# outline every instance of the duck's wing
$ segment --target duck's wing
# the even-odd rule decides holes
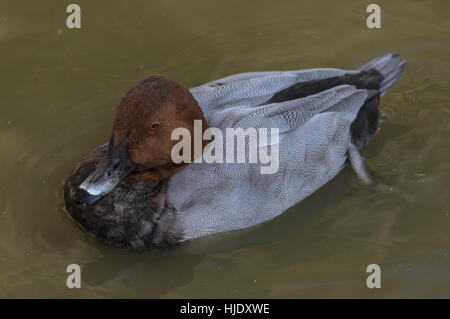
[[[278,169],[272,174],[261,174],[261,168],[268,165],[260,163],[226,163],[225,158],[223,163],[196,163],[188,165],[170,179],[168,197],[169,201],[180,214],[186,238],[193,238],[215,233],[252,226],[273,218],[289,207],[308,196],[329,181],[344,167],[351,144],[350,127],[358,112],[368,96],[367,90],[361,90],[349,85],[342,85],[308,97],[282,102],[258,106],[256,110],[251,108],[238,108],[245,113],[227,113],[231,116],[225,120],[223,128],[231,127],[280,128]],[[268,149],[268,144],[258,144],[258,149],[272,152],[273,148]],[[274,141],[270,140],[272,148]]]
[[[348,73],[355,72],[329,68],[324,68],[320,69],[314,69],[290,71],[255,72],[238,74],[227,77],[196,87],[190,89],[190,91],[198,102],[207,119],[216,112],[222,110],[235,107],[259,105],[267,101],[276,93],[297,83],[330,78]]]
[[[226,112],[229,108],[249,107],[291,100],[315,94],[340,85],[352,85],[359,89],[376,90],[383,96],[388,88],[398,80],[406,61],[401,61],[399,55],[390,53],[373,60],[356,70],[345,70],[329,68],[288,71],[257,72],[237,74],[230,76],[190,89],[190,91],[198,102],[211,126],[221,120],[221,116],[215,117],[219,113]]]
[[[356,111],[346,114],[336,111],[317,114],[301,126],[290,132],[286,132],[279,144],[279,155],[278,170],[272,174],[261,174],[261,167],[268,167],[268,164],[206,163],[190,164],[174,175],[169,181],[168,200],[180,216],[180,222],[186,239],[201,237],[206,235],[249,227],[274,218],[285,210],[308,196],[328,182],[342,170],[348,157],[351,117],[356,115]]]
[[[272,219],[291,206],[308,196],[336,176],[349,159],[356,172],[363,180],[367,180],[368,175],[364,167],[364,161],[357,150],[367,142],[366,136],[373,134],[377,121],[379,96],[398,79],[404,64],[396,55],[386,55],[371,62],[357,71],[351,72],[333,69],[322,69],[286,72],[253,73],[233,76],[191,90],[201,106],[210,125],[224,130],[228,128],[276,128],[280,129],[278,170],[273,174],[261,174],[261,167],[266,164],[201,163],[188,165],[171,177],[169,183],[168,200],[179,213],[186,239],[247,227]],[[269,148],[268,144],[258,144],[258,148]],[[351,76],[358,73],[356,79]],[[375,69],[378,74],[370,70]],[[378,88],[372,89],[375,84]]]
[[[213,121],[216,127],[223,129],[230,128],[278,128],[281,135],[286,132],[293,130],[301,126],[315,115],[327,111],[334,111],[343,113],[343,115],[360,109],[368,95],[368,90],[359,89],[351,85],[340,85],[306,97],[302,97],[280,102],[271,102],[256,106],[249,106],[243,105],[239,107],[225,109],[216,111]]]

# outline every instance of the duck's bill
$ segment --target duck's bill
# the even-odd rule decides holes
[[[86,204],[93,204],[101,198],[112,191],[117,185],[135,169],[138,166],[128,158],[128,146],[126,142],[124,142],[113,150],[110,150],[103,160],[99,164],[94,172],[85,179],[79,186],[75,194],[75,198],[79,203]]]

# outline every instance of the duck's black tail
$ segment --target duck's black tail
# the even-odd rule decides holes
[[[274,94],[270,99],[262,104],[277,103],[304,97],[318,93],[339,85],[354,85],[357,89],[377,90],[381,96],[385,94],[388,88],[394,84],[398,79],[403,69],[406,62],[400,60],[399,55],[390,53],[373,60],[358,69],[360,72],[351,72],[338,76],[318,80],[314,80],[303,82],[299,82]]]
[[[382,96],[386,93],[386,92],[398,79],[403,70],[406,61],[402,61],[399,56],[399,54],[388,53],[371,61],[359,68],[362,72],[363,71],[374,69],[376,70],[384,77],[378,90],[379,90]]]
[[[366,73],[369,78],[374,78],[376,85],[375,89],[367,86],[368,91],[368,95],[364,104],[359,111],[356,118],[352,123],[350,129],[352,140],[348,152],[348,158],[354,170],[362,182],[366,184],[373,184],[373,176],[365,164],[364,158],[359,154],[358,150],[365,146],[369,141],[372,136],[378,129],[379,117],[379,112],[378,108],[380,96],[384,95],[391,86],[398,80],[406,62],[401,60],[398,54],[392,54],[390,53],[370,61],[359,69],[362,75]],[[369,73],[378,74],[378,78]]]

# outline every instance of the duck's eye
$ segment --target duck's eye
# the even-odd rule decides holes
[[[155,122],[151,125],[150,130],[155,130],[159,128],[160,127],[160,123],[159,122]]]

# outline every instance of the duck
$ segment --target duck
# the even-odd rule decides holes
[[[286,71],[251,72],[232,75],[189,89],[163,75],[152,75],[139,82],[125,94],[118,106],[109,141],[93,150],[75,166],[64,186],[65,206],[69,216],[89,235],[109,245],[139,249],[174,245],[198,238],[247,228],[272,220],[319,189],[340,173],[349,164],[363,183],[372,183],[371,175],[360,152],[378,130],[380,121],[379,108],[380,99],[399,78],[406,63],[398,54],[390,53],[377,58],[354,70],[331,68],[321,68]],[[193,134],[195,122],[200,123],[203,134],[211,127],[223,131],[229,128],[278,128],[278,138],[256,146],[261,149],[276,146],[278,154],[278,168],[270,174],[261,174],[262,163],[228,163],[195,161],[196,154],[188,154],[189,161],[181,162],[173,160],[173,148],[179,141],[173,139],[173,131],[179,127]],[[200,143],[200,154],[204,152],[214,141],[213,137]]]

